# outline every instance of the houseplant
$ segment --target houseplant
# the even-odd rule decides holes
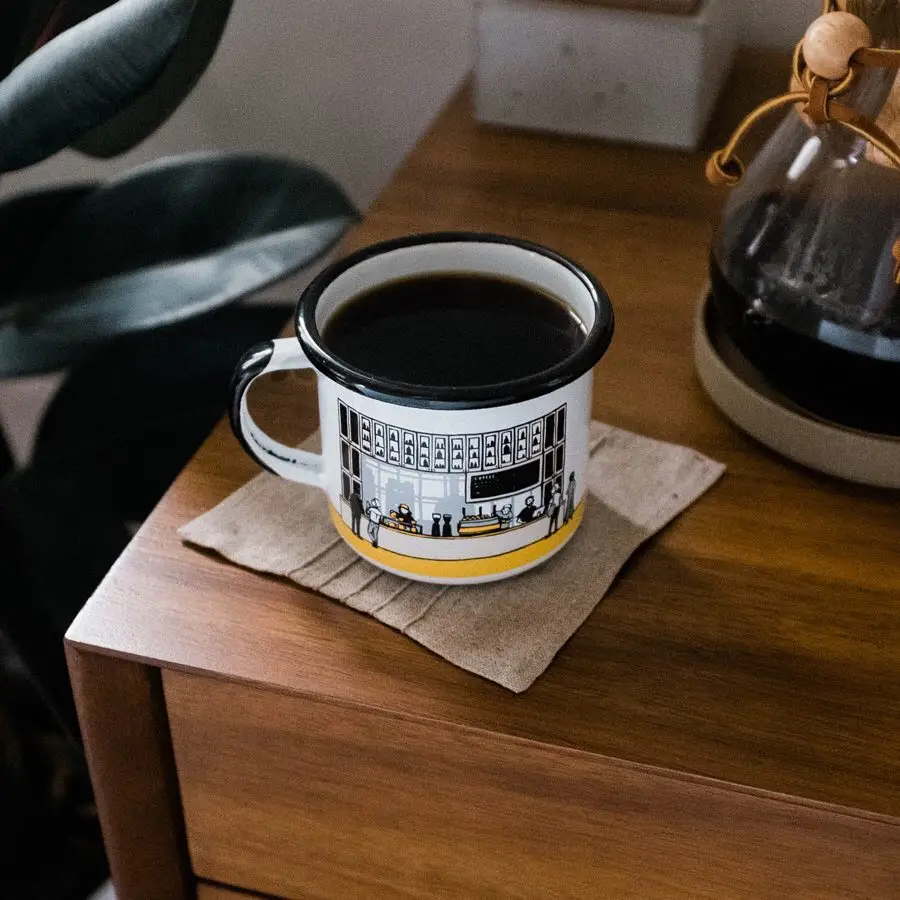
[[[65,369],[67,376],[40,426],[31,463],[18,471],[0,438],[0,635],[0,696],[0,784],[4,811],[21,823],[18,840],[0,850],[5,895],[12,899],[81,897],[102,866],[102,849],[92,812],[62,651],[64,629],[126,543],[133,523],[142,519],[224,409],[225,389],[234,363],[248,342],[270,336],[288,316],[289,304],[249,308],[235,302],[321,257],[356,218],[355,209],[334,181],[315,169],[288,159],[213,153],[153,162],[102,183],[55,186],[10,198],[0,205],[0,378]],[[144,139],[177,108],[212,58],[231,6],[224,0],[43,0],[0,8],[0,173],[25,168],[70,145],[102,158],[118,155]],[[52,747],[47,754],[19,752],[19,748]],[[58,781],[62,795],[49,792]]]

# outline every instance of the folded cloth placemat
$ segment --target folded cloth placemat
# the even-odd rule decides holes
[[[369,615],[398,630],[453,663],[519,693],[530,686],[603,597],[622,565],[639,545],[697,499],[720,477],[725,467],[692,450],[593,422],[586,485],[589,493],[584,521],[568,546],[542,566],[511,579],[478,586],[450,587],[411,581],[382,571],[357,555],[334,531],[323,492],[263,472],[208,512],[178,530],[183,540],[215,551],[241,566],[285,577]]]

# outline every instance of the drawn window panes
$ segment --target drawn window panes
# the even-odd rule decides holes
[[[469,435],[467,438],[467,468],[470,470],[480,470],[482,465],[481,444],[481,435]]]
[[[449,469],[449,450],[446,436],[441,436],[435,435],[433,439],[433,469],[437,472],[447,472]]]
[[[515,460],[519,462],[529,457],[529,432],[527,427],[523,426],[516,429],[516,437]]]
[[[531,424],[531,444],[530,451],[531,455],[538,455],[541,451],[543,447],[543,435],[542,420],[540,420]]]
[[[542,474],[542,494],[545,508],[555,488],[561,489],[565,471],[566,406],[563,406],[541,419],[531,423],[532,453],[543,451]]]
[[[387,457],[387,442],[385,424],[376,421],[373,428],[374,434],[374,455],[382,461],[386,461]]]
[[[432,457],[431,436],[424,434],[418,434],[418,466],[420,470],[426,471],[430,471],[432,467]]]
[[[401,464],[400,431],[396,428],[388,428],[388,462],[397,465]]]
[[[468,504],[477,511],[483,503],[488,509],[512,506],[512,516],[505,521],[516,524],[516,515],[531,495],[540,514],[544,514],[555,489],[564,489],[566,412],[563,406],[536,420],[524,422],[503,431],[461,435],[435,434],[410,431],[368,417],[339,401],[341,489],[346,502],[354,491],[366,500],[378,498],[386,512],[406,502],[415,517],[417,534],[431,530],[435,515],[440,516],[442,537],[445,517],[459,516],[458,506]]]
[[[466,460],[465,455],[466,451],[464,437],[451,437],[450,442],[450,468],[452,472],[465,472],[466,468]]]
[[[500,434],[499,459],[500,466],[506,466],[513,462],[513,435],[512,431],[505,431]]]
[[[416,438],[414,433],[406,431],[403,434],[401,455],[402,453],[402,463],[404,467],[412,468],[416,468]]]
[[[495,468],[499,462],[499,457],[498,434],[488,434],[484,436],[483,468],[488,469]]]

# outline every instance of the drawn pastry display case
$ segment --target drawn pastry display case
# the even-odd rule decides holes
[[[501,517],[497,512],[497,506],[493,505],[491,514],[485,515],[482,511],[482,507],[479,507],[478,514],[467,514],[465,506],[462,511],[462,515],[458,525],[458,532],[460,536],[471,536],[494,533],[500,531],[504,526],[509,524],[509,519]]]

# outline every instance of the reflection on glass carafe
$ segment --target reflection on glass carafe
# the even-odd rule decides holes
[[[713,243],[710,265],[713,297],[727,330],[745,355],[780,392],[812,414],[853,427],[889,434],[900,434],[900,293],[894,275],[894,244],[900,236],[900,171],[874,161],[866,139],[834,123],[815,125],[793,107],[786,117],[731,192]],[[890,93],[896,70],[866,71],[847,103],[874,119]]]

